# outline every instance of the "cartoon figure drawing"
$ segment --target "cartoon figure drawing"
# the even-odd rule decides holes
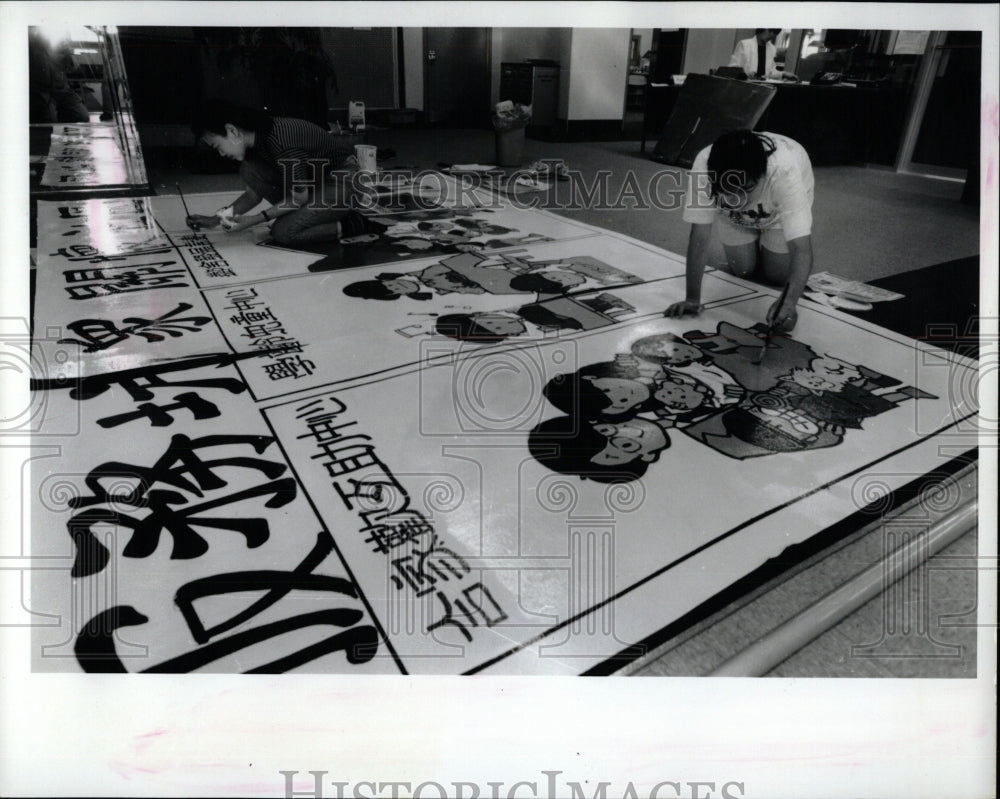
[[[638,339],[612,361],[587,365],[570,374],[559,374],[547,383],[543,396],[564,415],[541,422],[528,435],[528,449],[536,459],[551,470],[601,482],[627,482],[641,477],[670,445],[669,431],[678,430],[725,456],[740,459],[839,446],[848,429],[861,430],[863,420],[897,407],[901,401],[935,397],[874,370],[815,353],[810,347],[785,336],[774,343],[767,367],[752,363],[763,341],[760,325],[744,330],[722,321],[714,333],[659,334]]]
[[[528,244],[552,241],[550,237],[540,233],[522,232],[496,223],[490,219],[491,209],[459,209],[434,208],[396,213],[378,213],[364,216],[372,229],[358,235],[343,238],[338,241],[295,245],[299,251],[318,253],[325,256],[309,265],[309,272],[321,272],[360,266],[381,264],[430,255],[463,253],[516,248]],[[277,246],[272,240],[260,242],[266,246]]]
[[[641,478],[649,467],[671,443],[666,431],[661,425],[637,416],[623,422],[580,423],[575,417],[563,416],[543,421],[530,432],[527,447],[534,458],[548,468],[559,473],[575,475],[600,483],[622,483]]]
[[[642,282],[639,278],[584,255],[550,261],[531,259],[514,255],[486,256],[478,252],[463,252],[445,258],[421,270],[412,272],[384,272],[371,279],[350,283],[342,289],[347,296],[368,300],[393,301],[404,298],[422,302],[453,295],[535,295],[535,301],[513,309],[475,313],[426,314],[435,322],[410,324],[396,330],[400,335],[411,337],[424,333],[445,335],[459,340],[485,344],[528,333],[528,322],[543,333],[564,330],[590,330],[608,326],[635,312],[634,307],[611,293],[567,295],[592,280],[602,284],[632,284]]]
[[[385,239],[389,243],[407,250],[435,249],[444,252],[457,252],[461,245],[470,245],[478,249],[494,249],[538,241],[548,241],[549,237],[539,234],[525,234],[513,237],[518,231],[494,223],[465,209],[436,209],[428,211],[377,215],[370,218],[385,228],[375,240]],[[364,237],[356,237],[342,242],[351,245],[371,244],[374,240]],[[475,213],[480,214],[493,213],[488,209],[477,209]],[[503,237],[484,240],[486,236]]]
[[[346,296],[376,300],[394,300],[404,296],[419,300],[430,299],[433,295],[462,294],[535,294],[537,300],[559,297],[586,284],[589,278],[601,285],[642,283],[641,279],[586,256],[550,261],[537,261],[512,255],[486,256],[476,249],[450,256],[418,272],[405,273],[387,272],[379,275],[373,280],[359,281],[344,287]],[[433,290],[434,294],[423,292],[421,287]]]
[[[507,312],[483,312],[470,314],[460,313],[441,315],[435,322],[434,329],[436,333],[462,341],[485,343],[496,343],[512,337],[524,334],[527,330],[523,320],[515,314]]]
[[[436,333],[463,341],[490,343],[526,333],[528,329],[524,323],[528,322],[540,329],[543,334],[561,330],[590,330],[614,324],[619,316],[632,314],[635,308],[614,295],[603,293],[595,296],[579,297],[561,297],[529,304],[512,311],[471,314],[452,314],[441,316],[434,327]],[[501,316],[517,319],[517,323],[508,323],[488,335],[474,326],[478,319]]]

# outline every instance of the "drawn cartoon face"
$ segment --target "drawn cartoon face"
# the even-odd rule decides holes
[[[594,425],[594,430],[608,439],[605,448],[590,459],[595,464],[612,466],[631,462],[637,459],[649,462],[655,461],[660,451],[669,444],[665,434],[659,425],[644,419],[637,418],[621,423],[603,423]]]
[[[648,399],[649,395],[649,390],[647,386],[637,381],[625,378],[607,377],[595,377],[583,375],[583,379],[588,381],[596,388],[604,393],[607,398],[607,405],[602,411],[606,414],[618,414],[624,412]]]
[[[839,386],[843,385],[849,382],[859,382],[863,379],[859,370],[854,366],[829,356],[815,358],[810,364],[810,369],[817,374],[825,376],[832,382]]]
[[[706,395],[694,385],[667,377],[656,389],[654,397],[666,407],[673,410],[692,410],[699,407],[705,400]]]
[[[644,353],[658,358],[668,363],[680,363],[701,359],[701,351],[696,347],[685,342],[666,336],[655,336],[643,340],[642,353],[635,353],[641,357]]]
[[[459,274],[451,271],[442,271],[437,273],[425,274],[421,278],[424,285],[440,291],[469,294],[485,294],[485,289]]]
[[[564,288],[569,288],[580,285],[585,282],[585,278],[581,275],[577,273],[559,270],[548,270],[540,273],[540,275],[560,285]]]
[[[476,324],[494,334],[505,336],[516,336],[525,332],[526,328],[522,320],[516,317],[498,313],[482,313],[474,317]]]
[[[791,382],[792,382],[814,393],[818,394],[824,391],[834,391],[838,389],[839,385],[823,374],[814,372],[806,368],[794,368],[790,374]]]
[[[820,431],[818,425],[810,418],[798,411],[788,408],[782,409],[753,407],[748,409],[750,413],[764,424],[802,443],[807,443],[815,440]]]
[[[411,250],[425,250],[430,249],[434,246],[433,242],[424,239],[409,238],[405,239],[398,239],[397,242],[401,245]]]
[[[403,296],[415,293],[420,290],[420,286],[412,280],[401,278],[393,278],[385,279],[381,281],[386,289],[400,296]]]

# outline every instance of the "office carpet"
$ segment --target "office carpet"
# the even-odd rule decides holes
[[[831,166],[816,168],[813,240],[817,271],[828,271],[856,280],[868,281],[979,253],[979,208],[961,203],[962,184],[873,168]],[[657,163],[639,152],[639,141],[593,142],[554,142],[528,138],[521,163],[526,166],[540,159],[563,160],[571,171],[571,183],[558,182],[549,193],[525,198],[530,202],[542,203],[556,214],[614,231],[679,254],[686,251],[688,227],[682,220],[679,205],[671,208],[670,189],[683,185],[684,170]],[[380,168],[436,169],[441,162],[494,164],[494,137],[491,130],[392,129],[371,131],[366,138],[383,152],[393,151],[394,157],[380,160]],[[208,192],[239,189],[236,175],[193,172],[198,160],[188,148],[146,152],[151,186],[157,194],[174,194],[179,180],[184,190]],[[717,243],[710,252],[711,263],[721,266],[725,259]]]

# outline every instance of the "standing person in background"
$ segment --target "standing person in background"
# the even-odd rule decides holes
[[[814,265],[811,238],[814,179],[810,160],[802,145],[780,134],[738,130],[724,134],[696,156],[689,177],[683,219],[692,224],[686,260],[686,299],[667,308],[666,317],[697,315],[701,310],[701,283],[713,227],[717,227],[726,254],[728,271],[737,276],[785,287],[782,298],[770,307],[765,321],[777,331],[792,331],[797,321],[796,307]]]
[[[741,68],[750,79],[781,78],[783,74],[775,68],[776,47],[774,43],[781,29],[755,29],[755,36],[738,41],[730,60],[729,66]]]
[[[74,91],[67,78],[52,49],[37,29],[29,28],[28,38],[29,72],[29,123],[87,123],[90,119],[89,112],[79,95]]]
[[[222,227],[231,233],[274,220],[271,234],[276,243],[288,246],[353,237],[369,232],[370,224],[351,206],[356,192],[353,179],[359,168],[351,146],[342,144],[332,134],[315,124],[301,119],[277,117],[220,101],[209,101],[192,121],[192,129],[196,138],[223,156],[242,162],[239,174],[247,188],[232,204],[211,215],[190,215],[186,221],[194,229]],[[264,199],[273,205],[256,214],[247,214]]]

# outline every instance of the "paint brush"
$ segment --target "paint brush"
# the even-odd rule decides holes
[[[755,366],[761,364],[765,355],[774,332],[777,321],[780,317],[780,313],[788,292],[789,285],[786,283],[780,294],[775,307],[773,317],[775,322],[767,325],[762,344],[759,352],[752,362]]]
[[[186,218],[190,218],[191,216],[190,212],[186,203],[186,201],[178,181],[175,185],[177,189],[185,211]],[[202,228],[198,223],[192,222],[190,224],[191,230],[198,231]]]

